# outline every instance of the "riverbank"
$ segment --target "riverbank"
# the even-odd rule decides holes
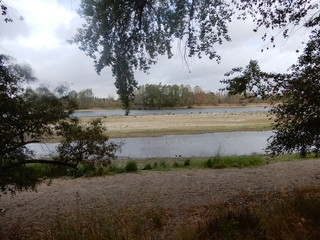
[[[272,122],[267,115],[267,112],[233,112],[211,113],[183,113],[147,114],[123,116],[124,115],[110,116],[105,116],[101,118],[102,123],[108,128],[108,134],[111,138],[130,137],[154,137],[166,135],[191,134],[211,133],[216,132],[249,131],[257,131],[270,130]],[[95,117],[81,117],[80,120],[83,124],[87,123]]]

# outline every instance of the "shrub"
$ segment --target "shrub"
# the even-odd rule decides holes
[[[204,162],[204,167],[209,168],[213,168],[213,165],[212,160],[210,157],[208,160]]]
[[[128,172],[134,172],[138,171],[138,166],[136,162],[134,161],[131,161],[127,162],[127,163],[125,167],[125,171]]]
[[[184,162],[184,167],[189,167],[190,165],[190,161],[192,160],[188,159]]]
[[[163,169],[168,169],[169,168],[167,162],[165,161],[161,161],[159,165],[160,168]]]
[[[173,164],[173,168],[180,168],[180,166],[178,162],[174,162]]]
[[[149,163],[147,163],[143,168],[143,170],[152,170],[153,168],[151,164]]]

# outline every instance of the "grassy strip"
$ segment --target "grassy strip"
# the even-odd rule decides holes
[[[35,170],[40,178],[54,178],[66,176],[77,178],[83,176],[88,177],[108,175],[112,175],[122,173],[137,172],[143,170],[159,170],[186,169],[191,168],[195,169],[208,168],[214,169],[229,168],[233,167],[237,168],[252,167],[268,164],[269,162],[284,161],[288,161],[300,159],[299,155],[287,154],[289,155],[282,155],[275,158],[271,158],[265,155],[258,154],[223,156],[217,154],[212,157],[184,158],[163,158],[141,159],[120,159],[107,166],[98,166],[88,163],[79,165],[78,170],[62,167],[64,166],[58,166],[42,164],[32,164],[28,166]],[[310,154],[310,158],[315,157]]]

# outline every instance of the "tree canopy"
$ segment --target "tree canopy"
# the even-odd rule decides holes
[[[72,115],[75,104],[66,96],[62,96],[58,97],[47,89],[41,88],[34,90],[26,88],[26,85],[36,79],[30,66],[17,64],[13,58],[5,55],[0,55],[0,168],[0,191],[6,192],[20,190],[35,189],[36,185],[41,182],[37,173],[31,168],[25,166],[32,163],[45,163],[49,164],[62,165],[67,167],[76,168],[77,164],[85,161],[107,163],[114,157],[118,146],[108,142],[108,137],[105,133],[105,129],[99,121],[94,121],[87,126],[81,126],[76,119],[72,119]],[[55,135],[62,137],[62,142],[58,148],[58,154],[49,158],[41,158],[28,148],[27,145],[33,143],[41,143]]]
[[[239,74],[238,76],[221,81],[227,84],[226,88],[230,94],[240,94],[249,91],[255,95],[264,98],[270,98],[271,102],[278,101],[276,105],[271,108],[270,112],[274,118],[274,134],[269,140],[269,144],[267,150],[271,155],[275,155],[287,152],[299,152],[303,157],[308,153],[315,152],[318,157],[320,149],[320,51],[320,30],[314,30],[302,54],[299,58],[297,64],[293,65],[286,74],[270,73],[262,72],[258,66],[257,61],[251,61],[245,69],[238,68],[225,75]]]
[[[215,49],[215,44],[221,44],[225,41],[231,40],[228,34],[228,24],[234,15],[243,20],[250,18],[256,23],[255,31],[262,27],[266,28],[265,33],[262,38],[275,45],[276,34],[268,35],[270,29],[279,29],[284,37],[288,37],[295,26],[302,26],[312,28],[317,28],[319,24],[319,1],[307,0],[297,1],[293,0],[249,0],[233,1],[181,0],[123,0],[119,1],[111,0],[82,0],[79,15],[87,21],[78,31],[78,32],[70,42],[78,44],[80,49],[93,59],[98,73],[106,66],[110,66],[115,77],[115,86],[125,109],[129,110],[129,103],[133,97],[137,82],[134,76],[134,71],[138,69],[146,72],[152,64],[156,64],[158,56],[166,54],[169,58],[172,57],[172,45],[177,40],[184,43],[184,57],[196,56],[200,58],[205,55],[220,62],[220,57]]]

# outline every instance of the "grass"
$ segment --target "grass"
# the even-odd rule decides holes
[[[203,239],[231,240],[235,239],[242,240],[267,240],[271,239],[280,240],[298,240],[302,239],[315,240],[320,239],[320,187],[316,187],[297,189],[291,192],[284,194],[280,194],[262,199],[256,196],[241,199],[245,204],[239,202],[240,200],[233,202],[229,202],[212,206],[206,213],[208,217],[199,222],[196,227],[189,227],[180,232],[176,239],[192,240]]]
[[[68,216],[63,217],[59,216],[55,217],[51,224],[43,228],[37,230],[29,239],[40,240],[82,240],[93,239],[91,240],[101,239],[120,240],[125,239],[132,240],[137,239],[146,240],[157,239],[158,232],[162,230],[163,226],[167,223],[168,215],[167,211],[162,209],[144,209],[133,207],[120,210],[116,212],[103,213],[93,212],[84,212],[80,204],[77,211]]]
[[[210,204],[196,207],[189,209],[187,214],[181,214],[178,222],[171,210],[159,208],[129,207],[118,209],[111,212],[96,212],[92,210],[88,211],[82,206],[80,196],[77,200],[77,210],[69,214],[57,214],[50,223],[40,227],[31,228],[26,231],[16,228],[14,232],[0,233],[0,239],[32,239],[55,240],[110,239],[115,240],[120,239],[137,240],[166,239],[199,240],[213,239],[220,240],[298,240],[320,240],[320,186],[312,186],[280,192],[271,192],[255,195],[242,195],[223,203]],[[180,214],[181,209],[174,209]]]
[[[273,162],[284,161],[301,160],[300,156],[296,154],[288,154],[279,156],[275,158],[271,158],[265,155],[259,154],[243,155],[221,156],[218,152],[214,157],[182,158],[184,157],[176,158],[163,158],[141,159],[132,159],[116,161],[109,165],[104,167],[88,163],[79,165],[78,170],[72,169],[57,165],[41,164],[31,164],[27,166],[33,168],[37,171],[38,176],[45,179],[48,178],[57,178],[66,176],[75,178],[78,177],[89,177],[127,173],[138,172],[142,170],[151,170],[166,171],[174,169],[201,169],[206,168],[215,169],[230,168],[234,167],[237,168],[254,167],[259,166]],[[313,155],[310,155],[306,158],[313,158]]]

